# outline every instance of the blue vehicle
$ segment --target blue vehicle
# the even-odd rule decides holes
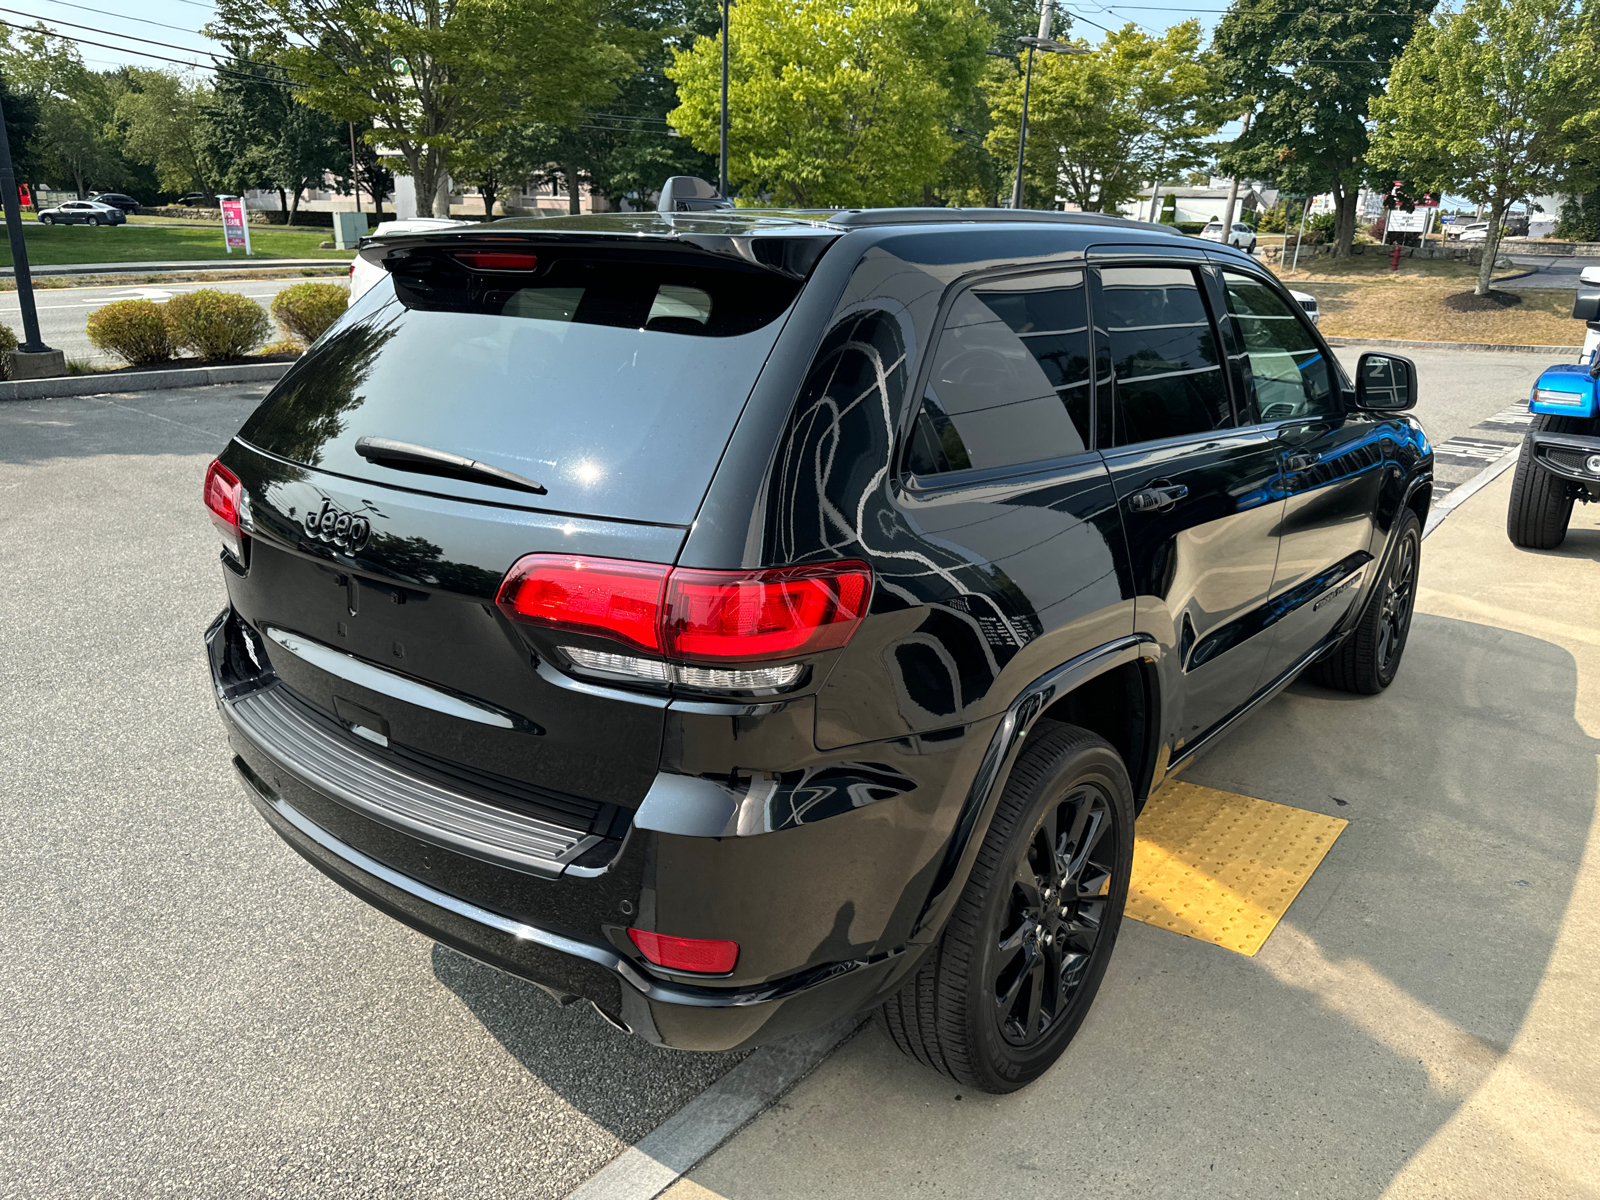
[[[1600,369],[1600,356],[1589,354],[1590,363],[1557,365],[1547,368],[1535,383],[1530,400],[1533,422],[1521,450],[1514,477],[1507,521],[1507,533],[1513,543],[1524,548],[1553,549],[1565,539],[1574,503],[1600,500],[1600,406],[1596,376]],[[1592,332],[1600,323],[1600,291],[1579,291],[1572,316],[1587,322]]]

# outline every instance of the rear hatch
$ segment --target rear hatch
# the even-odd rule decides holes
[[[478,239],[412,240],[387,279],[361,298],[274,389],[220,460],[240,483],[245,559],[226,574],[234,610],[246,621],[288,707],[266,716],[307,746],[339,740],[369,781],[389,770],[587,834],[615,838],[649,787],[658,762],[665,696],[622,694],[554,670],[534,631],[509,622],[494,603],[502,580],[519,557],[538,552],[673,563],[735,424],[802,283],[794,276],[694,250],[606,245],[599,239],[524,238],[508,246]]]

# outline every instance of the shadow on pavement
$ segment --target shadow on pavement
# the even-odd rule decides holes
[[[1055,1195],[1064,1180],[1092,1181],[1095,1196],[1379,1196],[1504,1058],[1543,983],[1594,820],[1599,746],[1575,720],[1579,664],[1563,647],[1490,626],[1418,613],[1402,675],[1386,693],[1357,704],[1304,684],[1283,695],[1183,776],[1187,781],[1344,817],[1351,825],[1254,960],[1136,923],[1125,924],[1104,988],[1083,1030],[1057,1068],[1013,1097],[977,1096],[902,1059],[881,1036],[863,1035],[692,1177],[730,1200],[773,1196],[902,1195],[911,1176],[950,1195]]]

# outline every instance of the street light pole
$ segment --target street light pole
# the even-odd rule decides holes
[[[721,9],[721,90],[719,180],[718,194],[726,199],[729,189],[728,179],[729,81],[729,0],[722,0]]]
[[[27,251],[3,105],[0,102],[0,197],[6,222],[23,325],[24,339],[13,356],[13,377],[20,379],[60,373],[65,369],[63,355],[44,344],[40,332],[27,255]]]
[[[1028,55],[1025,73],[1025,84],[1019,133],[1019,146],[1011,206],[1015,210],[1022,207],[1023,187],[1023,169],[1027,130],[1027,119],[1031,87],[1031,79],[1035,50],[1059,54],[1087,54],[1087,50],[1062,43],[1049,37],[1052,20],[1053,0],[1043,0],[1037,36],[1018,38],[1019,42],[1028,46]]]

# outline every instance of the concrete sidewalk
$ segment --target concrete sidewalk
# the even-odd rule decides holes
[[[242,255],[219,260],[90,263],[84,264],[30,265],[30,274],[34,276],[89,275],[132,273],[183,272],[217,270],[287,269],[309,267],[339,267],[348,265],[354,255],[350,251],[350,258],[267,258]],[[11,266],[0,266],[0,278],[13,278],[16,270]]]
[[[1382,697],[1356,698],[1298,684],[1185,774],[1189,781],[1347,818],[1350,826],[1254,960],[1129,921],[1096,1006],[1068,1054],[1043,1080],[1011,1098],[976,1095],[904,1059],[870,1026],[665,1195],[673,1200],[901,1196],[1116,1197],[1600,1197],[1600,832],[1596,824],[1600,703],[1600,518],[1580,505],[1567,544],[1551,554],[1515,550],[1503,534],[1510,474],[1466,502],[1425,544],[1420,601],[1401,677]]]

